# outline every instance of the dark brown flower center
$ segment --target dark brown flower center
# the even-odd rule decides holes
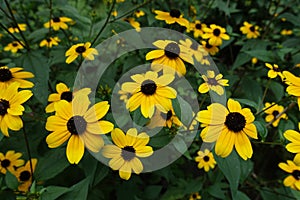
[[[221,33],[220,29],[218,28],[217,28],[213,30],[213,35],[217,36],[218,37]]]
[[[46,40],[49,44],[52,40],[50,38],[47,38]]]
[[[18,45],[18,43],[17,42],[13,42],[12,45],[13,47],[17,47]]]
[[[276,110],[272,112],[272,114],[274,117],[274,118],[280,113]]]
[[[300,180],[300,171],[298,170],[294,170],[292,173],[292,175],[296,180]]]
[[[212,45],[211,45],[207,42],[205,45],[206,48],[209,49],[213,47]]]
[[[73,93],[69,91],[65,91],[67,92],[63,92],[60,97],[61,100],[65,100],[69,102],[71,102],[73,98]]]
[[[0,82],[5,82],[11,80],[13,78],[12,74],[10,70],[6,68],[0,68]]]
[[[7,114],[7,110],[10,106],[9,107],[9,102],[7,100],[1,99],[0,100],[0,115],[5,116],[3,115]]]
[[[171,9],[170,14],[171,17],[178,18],[180,17],[181,13],[179,10],[175,9]]]
[[[252,32],[255,32],[255,28],[256,27],[252,26],[248,29]]]
[[[135,150],[133,146],[126,146],[123,148],[122,149],[121,155],[125,161],[131,161],[135,156]]]
[[[167,120],[171,119],[171,118],[173,115],[172,111],[170,110],[166,113],[161,112],[160,114],[162,118]]]
[[[164,50],[165,54],[168,58],[172,58],[170,59],[176,58],[178,57],[180,53],[180,49],[178,45],[179,44],[177,44],[173,42],[171,43],[170,43],[166,46]]]
[[[203,157],[203,159],[206,163],[207,162],[210,160],[209,155],[208,157],[207,155]]]
[[[230,112],[226,117],[225,124],[229,130],[234,132],[237,133],[244,129],[246,124],[246,120],[244,116],[241,114],[237,112]]]
[[[201,30],[202,26],[200,23],[197,23],[195,26],[196,29]]]
[[[78,53],[81,54],[85,52],[86,50],[87,49],[83,46],[79,46],[74,50]]]
[[[53,22],[57,23],[60,22],[60,18],[58,17],[54,17],[53,20]]]
[[[143,81],[143,82],[141,86],[141,92],[146,95],[153,95],[155,92],[157,88],[157,86],[154,81],[150,80],[147,80]]]
[[[29,180],[31,176],[31,173],[28,171],[25,171],[21,172],[21,173],[19,177],[20,181],[24,182]]]
[[[67,123],[67,127],[68,131],[72,134],[79,135],[85,132],[86,131],[87,123],[85,119],[81,116],[74,116],[70,118]]]
[[[276,72],[280,72],[282,71],[278,68],[280,67],[273,66],[273,70]]]
[[[193,42],[190,48],[194,50],[198,50],[198,44],[194,42]]]
[[[198,198],[197,197],[197,194],[193,194],[192,197],[194,199]]]
[[[219,85],[219,84],[215,78],[208,78],[207,84],[214,86]]]
[[[1,161],[1,165],[4,169],[5,168],[9,167],[11,162],[9,161],[11,160],[5,159]]]

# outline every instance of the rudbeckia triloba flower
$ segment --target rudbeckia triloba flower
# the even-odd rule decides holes
[[[208,110],[198,112],[196,119],[197,120],[202,123],[205,128],[201,131],[201,136],[204,142],[213,143],[211,142],[216,142],[215,149],[216,154],[222,157],[227,157],[232,151],[234,146],[239,155],[245,160],[252,157],[253,152],[251,144],[248,136],[252,138],[257,139],[257,132],[256,127],[253,123],[254,119],[254,116],[249,108],[244,108],[242,109],[240,103],[232,99],[229,99],[227,103],[227,109],[224,105],[217,103],[212,103],[209,107],[208,105]]]
[[[272,79],[277,77],[278,76],[282,79],[283,79],[283,75],[280,69],[277,64],[272,65],[268,63],[265,63],[265,66],[269,68],[268,75],[269,78],[273,78]]]
[[[200,169],[204,168],[205,172],[208,172],[209,170],[214,168],[217,163],[216,162],[212,153],[213,152],[211,152],[207,149],[205,149],[203,153],[203,151],[199,151],[197,152],[198,156],[196,158],[195,156],[195,161],[198,162],[198,168]]]
[[[28,162],[24,166],[17,168],[14,174],[17,178],[19,182],[18,190],[22,192],[27,192],[29,189],[32,183],[32,175],[30,165],[30,161],[26,161]],[[35,170],[35,168],[37,163],[37,159],[34,158],[32,159],[31,160],[33,173]]]
[[[17,26],[15,26],[8,28],[8,31],[11,33],[19,33],[19,30],[20,29],[22,31],[26,31],[26,24],[17,24]],[[17,28],[19,27],[19,29]]]
[[[50,113],[55,111],[55,104],[60,101],[63,100],[67,100],[65,101],[71,102],[74,97],[74,96],[78,94],[87,96],[88,95],[91,93],[91,89],[89,88],[84,88],[80,90],[72,92],[64,83],[59,83],[56,85],[56,89],[57,93],[53,93],[49,95],[48,100],[50,102],[45,109],[46,113]]]
[[[121,129],[117,128],[112,131],[111,136],[113,141],[115,145],[105,145],[102,150],[103,157],[110,158],[109,165],[113,170],[119,170],[119,176],[123,179],[127,180],[131,177],[131,173],[140,174],[143,170],[143,165],[139,158],[140,157],[142,158],[151,156],[153,154],[153,150],[151,146],[147,146],[149,140],[149,136],[144,132],[138,134],[137,129],[133,128],[129,129],[126,134],[126,136]]]
[[[87,96],[83,95],[78,95],[72,100],[72,104],[66,101],[61,101],[55,104],[55,108],[56,112],[54,116],[48,117],[46,124],[46,129],[53,132],[47,136],[46,141],[49,148],[55,148],[63,144],[68,140],[66,151],[68,161],[72,164],[78,164],[84,154],[84,146],[86,146],[89,150],[93,152],[97,152],[104,146],[104,142],[100,134],[105,134],[112,131],[114,125],[110,122],[100,119],[104,117],[109,109],[109,105],[107,101],[100,102],[89,108],[90,102]]]
[[[279,116],[278,115],[284,111],[284,107],[280,105],[278,105],[274,103],[265,103],[265,108],[263,109],[268,109],[264,111],[267,115],[265,119],[266,122],[272,122],[272,125],[275,127],[277,127],[280,121],[280,119],[287,119],[287,115],[285,113]],[[277,115],[278,117],[276,120]],[[276,121],[273,121],[274,120]]]
[[[291,30],[284,29],[279,33],[282,35],[292,35],[293,33],[293,31]]]
[[[297,77],[291,73],[287,71],[285,71],[284,70],[283,75],[285,78],[285,82],[288,86],[289,85],[286,89],[287,93],[289,94],[297,97],[299,110],[300,110],[300,77]]]
[[[90,60],[94,60],[94,55],[98,55],[98,51],[94,48],[90,48],[91,44],[90,42],[85,42],[87,43],[81,43],[74,45],[69,49],[66,51],[65,56],[67,56],[66,63],[68,63],[68,64],[72,62],[80,55],[81,55],[86,59]]]
[[[145,15],[145,12],[141,10],[136,10],[134,13],[134,15],[138,18],[139,18]]]
[[[127,17],[129,18],[124,18],[124,21],[128,22],[132,27],[136,29],[137,32],[140,32],[141,28],[140,27],[140,23],[136,21],[133,17]]]
[[[15,67],[17,68],[9,68],[6,66],[1,66],[0,69],[0,90],[6,89],[9,85],[15,82],[16,82],[20,83],[19,87],[22,88],[31,88],[35,85],[31,82],[23,79],[32,78],[35,76],[30,72],[23,71],[23,68]]]
[[[175,78],[174,75],[169,74],[165,74],[159,77],[156,72],[149,71],[144,74],[136,74],[131,76],[131,79],[136,82],[126,82],[122,84],[120,89],[133,95],[129,99],[126,104],[127,110],[128,108],[130,112],[135,110],[139,107],[141,107],[141,113],[145,118],[152,117],[155,111],[155,107],[164,112],[169,109],[172,105],[171,99],[176,98],[177,92],[172,88],[168,86]]]
[[[287,144],[286,147],[286,148],[289,152],[294,153],[300,154],[300,133],[294,130],[288,130],[284,132],[284,137],[292,143]],[[299,131],[300,129],[300,122],[298,125]]]
[[[223,95],[224,93],[224,86],[228,86],[228,81],[227,79],[223,79],[222,80],[223,76],[222,74],[215,75],[215,72],[211,70],[208,70],[207,73],[207,75],[202,75],[202,79],[203,78],[205,82],[200,85],[198,89],[199,92],[202,93],[206,93],[210,90],[214,91],[215,92],[219,95]]]
[[[50,37],[46,39],[45,39],[40,42],[40,47],[47,46],[45,47],[52,48],[52,46],[57,46],[58,44],[61,40],[57,37]]]
[[[159,20],[163,20],[168,24],[178,23],[178,24],[187,28],[189,28],[189,21],[187,19],[183,18],[183,15],[179,10],[175,9],[171,9],[170,12],[164,12],[159,10],[155,10],[154,13],[158,15],[155,16],[155,18]]]
[[[259,28],[259,26],[255,25],[253,25],[245,21],[246,22],[244,22],[242,27],[240,27],[240,31],[244,34],[246,34],[246,37],[249,39],[253,38],[257,38],[260,34],[258,30]]]
[[[18,89],[20,85],[18,82],[17,82],[10,84],[7,88],[7,89],[0,90],[0,125],[1,131],[4,135],[8,137],[9,136],[8,129],[8,128],[12,130],[16,131],[20,130],[23,126],[23,123],[20,117],[25,109],[24,108],[21,104],[28,100],[32,95],[33,95],[31,91],[27,90],[23,90],[19,92],[18,93]]]
[[[182,124],[181,122],[176,115],[176,114],[173,108],[171,106],[169,109],[163,112],[157,109],[155,113],[151,119],[147,127],[151,128],[160,127],[166,127],[171,128],[173,124],[179,127],[183,125]]]
[[[208,27],[204,28],[204,32],[205,32],[202,36],[203,39],[208,39],[209,44],[211,45],[218,46],[222,45],[222,39],[224,40],[228,40],[230,39],[229,35],[226,34],[226,30],[220,26],[213,24],[211,24],[210,27]]]
[[[152,44],[160,49],[156,50],[153,50],[146,54],[146,60],[150,60],[154,59],[152,62],[151,66],[152,70],[158,72],[162,70],[164,74],[175,74],[175,72],[179,75],[177,76],[182,76],[186,74],[186,68],[184,63],[181,59],[192,64],[193,63],[193,59],[186,48],[183,46],[174,41],[166,40],[159,40],[155,42]]]
[[[20,159],[20,158],[22,155],[22,153],[15,153],[15,151],[11,150],[9,151],[7,151],[5,155],[2,153],[0,153],[0,172],[4,174],[6,174],[7,170],[11,172],[12,174],[15,170],[15,168],[17,168],[23,165],[24,165],[24,160]]]
[[[278,165],[281,169],[290,174],[290,175],[285,178],[283,182],[283,184],[287,187],[289,187],[295,190],[300,190],[300,155],[296,155],[293,160],[294,161],[288,160],[287,159],[287,163],[279,163],[279,165]]]
[[[254,56],[251,60],[251,62],[254,66],[258,61],[259,60],[255,57]]]
[[[74,21],[70,18],[66,17],[55,17],[48,22],[44,23],[44,27],[46,28],[50,28],[50,26],[54,29],[52,30],[58,31],[60,29],[68,29],[68,24],[67,26],[66,22],[72,22]]]
[[[211,45],[207,42],[205,41],[201,41],[201,43],[203,47],[210,55],[214,55],[219,52],[219,50],[217,46]]]
[[[200,200],[201,198],[201,197],[198,192],[191,194],[189,198],[189,200]]]
[[[195,20],[195,22],[191,23],[190,24],[189,28],[190,28],[189,30],[194,32],[193,34],[195,38],[201,37],[202,35],[203,33],[204,35],[204,28],[208,27],[207,26],[207,25],[203,23],[202,24],[200,20]]]
[[[197,61],[200,62],[202,61],[204,56],[208,56],[208,52],[200,45],[198,43],[194,43],[189,39],[185,39],[187,40],[181,40],[179,41],[181,45],[182,45],[187,49],[189,54],[191,55],[189,56],[194,56]]]
[[[4,47],[4,51],[11,51],[13,53],[17,53],[17,51],[24,48],[18,41],[14,41],[8,44],[8,45]]]

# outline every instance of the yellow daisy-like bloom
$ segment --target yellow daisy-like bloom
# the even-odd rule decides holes
[[[187,49],[190,55],[190,56],[194,56],[197,61],[200,62],[202,61],[204,56],[208,56],[208,52],[200,45],[196,44],[198,43],[194,43],[189,39],[185,39],[187,40],[181,40],[179,41],[180,43],[181,44]],[[194,64],[194,63],[195,62],[191,63]]]
[[[8,31],[11,33],[19,33],[19,30],[20,29],[22,31],[26,31],[26,24],[17,24],[17,26],[12,27],[8,28]],[[19,29],[17,28],[19,27]]]
[[[140,174],[143,170],[143,165],[139,158],[140,157],[142,158],[151,156],[153,154],[153,150],[151,146],[147,146],[149,140],[149,136],[144,132],[138,134],[137,130],[136,128],[132,128],[127,131],[126,136],[121,129],[117,128],[112,131],[111,136],[113,141],[116,145],[105,145],[102,150],[103,157],[110,158],[109,165],[113,170],[119,170],[119,175],[122,179],[129,180],[133,171],[136,174]]]
[[[27,192],[29,189],[32,183],[32,175],[30,165],[30,161],[26,161],[28,162],[24,166],[17,168],[14,174],[17,178],[19,182],[18,190],[22,192]],[[37,162],[37,159],[33,158],[34,159],[31,159],[33,173],[34,173]]]
[[[100,134],[106,134],[113,130],[114,125],[110,122],[103,120],[99,120],[106,115],[110,106],[107,101],[100,102],[89,108],[90,102],[87,96],[83,95],[78,95],[72,100],[72,104],[66,101],[61,101],[55,104],[56,115],[48,117],[46,124],[46,129],[53,132],[47,136],[46,141],[49,148],[56,148],[61,145],[68,140],[66,151],[68,161],[72,164],[78,164],[84,154],[84,145],[93,152],[97,152],[104,146],[104,142]]]
[[[280,69],[277,64],[272,65],[268,63],[265,63],[265,66],[269,68],[268,75],[269,78],[273,78],[272,79],[277,77],[278,76],[282,79],[283,79],[283,75]]]
[[[55,104],[62,100],[67,100],[65,101],[71,102],[74,97],[78,94],[87,96],[88,95],[91,93],[91,89],[89,88],[84,88],[80,90],[72,92],[64,83],[59,83],[56,85],[56,89],[57,93],[53,93],[49,95],[48,100],[50,102],[45,109],[46,113],[50,113],[55,111]]]
[[[190,23],[189,30],[194,32],[193,34],[195,38],[201,37],[204,33],[204,28],[207,28],[207,25],[203,23],[202,24],[200,20],[195,20],[195,22],[194,23]]]
[[[289,187],[295,190],[300,190],[300,155],[296,155],[293,160],[294,161],[288,160],[287,159],[287,163],[279,163],[279,165],[278,165],[281,169],[290,174],[290,175],[285,178],[283,182],[283,184],[287,187]]]
[[[212,153],[213,152],[211,152],[207,149],[205,149],[203,153],[203,151],[199,151],[197,152],[198,156],[196,158],[195,156],[195,161],[198,162],[198,168],[200,169],[204,168],[205,172],[207,172],[211,169],[214,169],[215,165],[217,164]]]
[[[156,50],[153,50],[146,54],[146,60],[150,60],[154,59],[151,65],[151,69],[157,72],[161,71],[162,69],[164,74],[175,74],[175,72],[179,75],[177,76],[182,76],[186,74],[186,68],[184,63],[183,60],[192,64],[193,63],[193,59],[192,57],[186,48],[182,45],[181,45],[174,41],[168,40],[159,40],[155,42],[152,44],[160,49]]]
[[[46,39],[45,39],[40,42],[40,47],[47,46],[45,47],[52,48],[52,46],[57,46],[58,44],[61,40],[57,37],[50,37]]]
[[[205,41],[201,41],[201,43],[203,47],[209,54],[213,56],[214,55],[219,52],[219,48],[217,46],[211,45],[207,42]]]
[[[126,104],[130,96],[130,93],[128,92],[122,91],[124,90],[119,90],[118,93],[120,96],[120,100],[124,101]]]
[[[0,90],[4,90],[5,89],[11,84],[15,82],[21,83],[20,84],[19,88],[31,88],[35,85],[31,82],[23,79],[32,78],[35,76],[30,72],[23,71],[22,72],[23,68],[15,67],[17,68],[9,68],[6,66],[1,66],[0,69]]]
[[[218,46],[222,45],[222,39],[224,40],[228,40],[230,39],[229,35],[226,34],[226,30],[220,26],[213,24],[212,23],[208,29],[208,27],[204,28],[204,32],[205,32],[202,36],[203,39],[208,39],[208,42],[209,44],[214,46]]]
[[[289,152],[294,153],[300,154],[300,133],[294,130],[288,130],[284,132],[284,137],[292,143],[287,144],[286,147],[286,148]],[[298,125],[299,131],[300,129],[300,122]]]
[[[14,41],[8,44],[8,45],[4,47],[4,51],[11,51],[12,53],[16,53],[19,51],[17,50],[24,49],[24,48],[18,41]]]
[[[259,28],[259,26],[255,25],[255,26],[251,24],[246,21],[244,22],[242,27],[240,27],[240,31],[244,34],[246,34],[246,37],[249,39],[253,38],[257,38],[260,34],[258,30]]]
[[[254,56],[251,60],[251,62],[254,66],[258,61],[259,60],[255,57]]]
[[[201,136],[204,142],[210,142],[208,143],[216,142],[215,149],[216,154],[222,157],[227,157],[232,151],[234,146],[239,155],[245,160],[252,157],[253,152],[251,144],[248,136],[252,138],[257,139],[257,132],[256,127],[253,123],[255,118],[250,109],[248,108],[244,108],[242,109],[240,103],[232,99],[229,99],[227,103],[227,109],[224,105],[217,103],[212,103],[209,107],[208,105],[208,110],[198,112],[196,119],[197,120],[202,123],[205,128],[201,131]]]
[[[293,33],[293,31],[291,30],[284,29],[279,33],[282,35],[292,35]]]
[[[285,83],[289,85],[286,89],[287,93],[289,94],[297,97],[298,105],[300,111],[300,77],[297,77],[291,73],[287,71],[285,71],[284,70],[283,75],[285,78]]]
[[[131,26],[136,29],[137,32],[140,32],[141,31],[140,24],[140,23],[136,21],[133,17],[127,17],[129,18],[124,18],[124,21],[128,22],[128,24],[129,22]]]
[[[139,18],[145,15],[145,12],[141,10],[136,10],[134,13],[134,15],[138,18]]]
[[[228,81],[227,79],[223,79],[222,80],[223,76],[222,74],[215,75],[215,72],[211,70],[208,70],[207,73],[207,75],[202,75],[202,78],[206,81],[200,85],[198,89],[199,92],[202,93],[206,93],[210,90],[214,91],[215,92],[219,95],[223,95],[224,93],[224,86],[230,86],[228,85]]]
[[[53,30],[58,31],[60,29],[68,29],[68,24],[67,26],[66,22],[72,22],[74,21],[70,18],[66,17],[55,17],[48,22],[44,23],[44,27],[46,28],[50,28],[50,25],[52,29],[53,27]]]
[[[172,88],[168,86],[175,78],[174,75],[168,74],[163,75],[159,77],[156,72],[149,71],[144,74],[140,74],[132,75],[130,78],[136,82],[127,82],[122,84],[121,90],[132,94],[126,105],[130,112],[135,110],[139,107],[141,107],[141,113],[145,118],[152,117],[155,111],[155,107],[164,112],[165,111],[172,106],[171,98],[172,99],[176,98],[177,92]]]
[[[189,200],[197,200],[201,199],[201,197],[198,192],[191,194],[189,198]]]
[[[66,51],[65,56],[69,58],[66,59],[66,63],[68,64],[72,62],[80,55],[81,55],[86,59],[90,60],[94,60],[94,55],[98,55],[98,51],[94,48],[90,48],[91,44],[90,42],[85,42],[87,43],[81,43],[74,45],[69,49]]]
[[[155,16],[155,18],[159,20],[163,20],[168,24],[178,23],[178,24],[187,28],[189,28],[189,21],[187,19],[183,18],[183,15],[179,10],[175,9],[171,9],[170,12],[166,12],[158,10],[155,10],[154,13],[158,15]]]
[[[182,124],[178,117],[177,117],[175,112],[173,108],[171,106],[169,109],[163,112],[158,110],[156,110],[155,114],[154,114],[149,123],[147,127],[151,128],[160,127],[166,127],[171,128],[173,124],[179,127],[183,125]]]
[[[24,108],[21,104],[25,102],[33,95],[31,91],[27,90],[23,90],[19,92],[18,93],[18,89],[20,85],[20,83],[16,82],[11,84],[7,87],[7,89],[0,90],[0,123],[1,131],[4,135],[8,137],[9,136],[8,129],[8,128],[14,131],[18,131],[19,130],[23,127],[23,123],[20,117],[19,116],[23,114]]]
[[[264,111],[267,115],[265,118],[265,121],[268,122],[272,122],[272,125],[275,127],[277,127],[280,121],[280,119],[286,119],[288,118],[286,114],[285,113],[281,115],[277,118],[278,115],[284,111],[284,107],[280,105],[273,103],[272,104],[267,102],[266,104],[265,102],[265,108],[263,109],[270,108]],[[274,121],[272,120],[277,119]]]
[[[23,165],[24,165],[24,160],[20,159],[20,158],[22,155],[22,153],[15,153],[15,151],[11,150],[9,151],[7,151],[5,155],[2,153],[0,153],[0,172],[4,174],[6,174],[7,170],[11,172],[12,174],[15,170],[15,168],[17,168]]]

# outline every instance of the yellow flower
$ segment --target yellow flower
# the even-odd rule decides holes
[[[217,164],[212,153],[213,152],[211,152],[207,149],[205,149],[203,153],[203,151],[199,151],[197,152],[198,156],[196,158],[195,156],[195,161],[198,162],[198,168],[200,169],[204,168],[205,172],[207,172],[211,169],[214,169],[215,165]]]
[[[186,48],[182,45],[181,45],[174,41],[168,40],[158,40],[153,43],[153,45],[160,49],[154,50],[147,53],[146,56],[146,60],[153,60],[150,68],[156,72],[163,70],[164,75],[165,74],[175,74],[175,72],[179,75],[177,76],[182,76],[186,74],[186,69],[183,60],[192,64],[193,63],[193,59],[192,57]]]
[[[115,11],[112,11],[111,15],[115,17],[119,14],[118,13],[117,10],[113,10]]]
[[[72,46],[71,48],[66,51],[65,56],[67,56],[66,63],[68,63],[68,64],[72,62],[80,55],[81,55],[86,59],[90,60],[94,60],[94,55],[98,55],[98,51],[94,48],[90,48],[91,44],[90,42],[86,42],[84,45],[84,43],[80,43]]]
[[[265,107],[264,109],[266,114],[268,114],[265,119],[267,123],[268,122],[272,122],[272,125],[275,127],[277,127],[280,121],[280,119],[287,119],[287,115],[285,113],[281,115],[276,119],[277,116],[284,111],[284,107],[276,104],[274,103],[265,103]],[[277,119],[274,121],[272,120]],[[266,109],[268,110],[265,110]]]
[[[191,194],[189,198],[189,200],[197,200],[201,199],[201,197],[198,192]]]
[[[52,48],[53,45],[56,46],[58,45],[58,42],[62,41],[57,37],[50,37],[46,39],[45,39],[40,42],[40,47],[47,46],[45,47]]]
[[[300,190],[300,155],[296,155],[293,160],[294,161],[288,160],[287,159],[287,163],[279,163],[279,165],[278,165],[281,169],[290,174],[290,175],[285,178],[283,182],[283,184],[287,187],[289,187],[295,190]]]
[[[293,33],[293,31],[291,30],[284,29],[279,33],[282,35],[292,35]]]
[[[131,76],[131,78],[135,82],[126,82],[121,85],[121,90],[132,94],[126,105],[130,112],[135,110],[139,107],[141,107],[141,113],[145,118],[152,117],[155,111],[155,107],[164,112],[169,109],[172,105],[171,99],[176,98],[177,92],[172,88],[168,86],[174,79],[174,75],[168,74],[163,75],[159,77],[156,72],[149,71],[144,74],[136,74]]]
[[[22,45],[23,43],[22,44],[17,41],[14,41],[8,44],[8,45],[4,47],[4,51],[11,51],[13,53],[17,53],[17,51],[24,48]]]
[[[11,150],[9,151],[7,151],[5,155],[2,153],[0,153],[0,172],[4,174],[6,174],[7,170],[11,172],[12,174],[15,170],[15,168],[17,168],[23,165],[25,161],[19,158],[22,156],[22,153],[15,153],[15,151]]]
[[[14,131],[18,131],[19,130],[23,127],[23,123],[20,117],[19,116],[23,114],[24,108],[21,104],[28,100],[32,95],[33,95],[31,91],[27,90],[23,90],[19,92],[18,93],[18,89],[20,85],[20,83],[16,82],[11,84],[7,87],[7,89],[0,90],[0,123],[1,131],[4,135],[8,137],[9,136],[8,129],[8,128]]]
[[[130,17],[126,18],[124,18],[124,21],[128,22],[129,23],[130,23],[131,26],[136,29],[137,32],[140,32],[141,28],[140,27],[140,23],[136,21],[135,20],[134,18]]]
[[[17,67],[13,68],[9,68],[6,66],[1,66],[0,69],[0,90],[4,90],[5,89],[11,84],[15,82],[21,83],[20,84],[19,88],[31,88],[35,85],[31,82],[23,79],[32,78],[35,76],[30,72],[22,71],[24,69],[22,68]]]
[[[253,38],[257,38],[260,34],[258,30],[259,28],[259,26],[255,25],[255,26],[251,24],[246,21],[244,22],[242,27],[240,27],[240,32],[241,30],[243,34],[246,34],[246,37],[249,39]]]
[[[175,9],[171,9],[170,12],[164,12],[159,10],[155,10],[154,13],[158,15],[155,16],[155,18],[159,20],[163,20],[168,24],[178,23],[178,24],[187,28],[189,28],[189,21],[187,19],[183,18],[183,15],[179,10]]]
[[[218,46],[222,45],[222,39],[224,40],[228,40],[230,39],[229,35],[226,34],[226,32],[225,28],[223,28],[217,25],[213,24],[211,24],[209,29],[208,27],[204,28],[204,32],[205,32],[202,36],[203,39],[208,39],[208,42],[209,44],[214,46]]]
[[[136,10],[134,13],[134,15],[138,18],[139,18],[145,15],[145,12],[141,10]]]
[[[72,164],[78,164],[84,154],[84,146],[86,146],[89,150],[93,152],[97,152],[104,146],[104,142],[100,134],[105,134],[111,131],[114,125],[110,122],[100,119],[104,117],[109,109],[109,105],[107,101],[100,102],[89,108],[90,102],[87,95],[78,95],[72,100],[72,104],[66,101],[61,101],[56,104],[55,105],[56,114],[47,118],[46,127],[47,130],[53,132],[47,136],[46,141],[49,148],[56,148],[61,145],[68,140],[66,151],[68,161]]]
[[[215,72],[211,70],[208,70],[207,73],[207,75],[202,75],[202,77],[205,81],[205,83],[203,83],[199,86],[198,91],[201,93],[206,93],[210,90],[214,91],[215,92],[219,95],[223,95],[224,94],[224,90],[223,86],[228,86],[228,81],[227,79],[223,79],[222,80],[223,76],[222,74],[215,75]]]
[[[8,28],[8,31],[11,33],[19,33],[19,30],[20,29],[22,31],[26,31],[26,24],[17,24],[17,26],[12,27]],[[19,29],[17,28],[19,27]]]
[[[171,106],[168,110],[161,112],[163,111],[156,110],[155,113],[151,119],[147,127],[151,128],[160,127],[166,127],[171,128],[173,124],[179,127],[183,125],[182,124],[181,122],[176,115],[176,114],[173,108]]]
[[[109,165],[113,170],[119,170],[119,175],[122,179],[129,180],[132,172],[139,174],[143,171],[143,165],[139,158],[139,157],[143,157],[142,158],[151,156],[153,153],[152,147],[146,146],[149,141],[149,136],[144,132],[138,134],[137,129],[133,128],[129,129],[126,134],[126,136],[121,129],[117,128],[112,131],[111,136],[113,141],[116,145],[105,145],[102,150],[103,157],[110,158]]]
[[[287,140],[291,142],[292,143],[287,144],[286,147],[287,150],[292,153],[296,153],[300,155],[300,133],[294,130],[288,130],[284,132],[284,136]],[[299,131],[300,129],[300,122],[298,125]]]
[[[208,105],[208,110],[198,112],[196,119],[197,120],[202,123],[205,128],[201,132],[201,136],[204,142],[210,142],[208,143],[216,142],[215,149],[216,154],[222,157],[227,157],[232,151],[234,146],[239,155],[245,160],[252,157],[253,152],[251,144],[249,140],[248,136],[252,138],[257,139],[257,132],[256,127],[253,123],[255,118],[250,109],[248,108],[244,108],[242,109],[240,103],[232,99],[229,99],[227,103],[227,109],[224,105],[217,103],[212,103],[209,107]]]
[[[19,182],[18,190],[22,192],[27,192],[29,189],[32,183],[32,175],[30,165],[30,161],[26,161],[28,162],[24,166],[17,168],[17,169],[14,173],[14,174],[17,178]],[[37,159],[34,158],[32,159],[31,160],[33,173],[35,170],[35,168],[37,163]]]
[[[297,97],[299,110],[300,110],[300,78],[287,71],[285,71],[284,70],[283,75],[285,78],[285,83],[289,85],[286,89],[287,93],[289,94]]]
[[[218,51],[219,53],[219,50],[217,46],[211,45],[207,42],[205,41],[201,41],[201,43],[203,47],[210,55],[215,55]]]
[[[272,65],[268,63],[265,63],[265,66],[269,68],[268,75],[269,78],[276,78],[278,76],[282,79],[283,79],[283,75],[280,69],[277,64]]]
[[[74,21],[70,18],[66,17],[55,17],[48,22],[44,23],[44,27],[46,28],[50,28],[50,26],[54,29],[52,30],[58,31],[60,29],[68,29],[68,24],[67,26],[66,22],[72,22]]]
[[[78,94],[87,96],[88,95],[91,93],[91,89],[89,88],[84,88],[77,91],[71,92],[69,88],[63,83],[59,83],[56,85],[56,89],[57,93],[53,93],[49,95],[48,100],[50,102],[45,109],[46,113],[50,113],[55,111],[55,104],[62,100],[67,100],[65,101],[71,102],[75,95],[76,96]]]
[[[251,60],[252,64],[255,65],[258,61],[259,60],[255,57],[254,56]]]
[[[189,30],[194,32],[193,34],[195,38],[201,37],[204,33],[204,29],[205,27],[206,29],[207,25],[203,23],[202,24],[200,20],[195,20],[195,22],[194,23],[190,23]]]
[[[182,40],[179,41],[181,45],[182,45],[187,49],[189,54],[191,55],[189,56],[194,56],[197,61],[200,62],[203,60],[204,56],[208,56],[208,52],[200,45],[197,44],[199,43],[194,43],[189,39],[184,40],[186,41]],[[191,63],[194,64],[194,62]]]

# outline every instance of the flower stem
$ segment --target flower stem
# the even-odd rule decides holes
[[[23,127],[22,128],[25,141],[25,143],[29,159],[30,167],[31,174],[32,176],[32,180],[33,178],[33,168],[31,158],[32,160],[32,158],[30,150],[29,142],[25,128],[24,124],[24,120],[22,118],[23,123]]]
[[[269,79],[267,83],[266,87],[264,91],[262,99],[259,101],[258,108],[257,110],[261,109],[260,108],[260,105],[264,106],[263,105],[263,103],[265,99],[267,92],[269,88],[270,82],[271,84],[271,79]],[[259,112],[255,113],[257,114]]]
[[[28,48],[14,35],[0,22],[0,27],[3,29],[15,40],[22,46],[26,49]]]

